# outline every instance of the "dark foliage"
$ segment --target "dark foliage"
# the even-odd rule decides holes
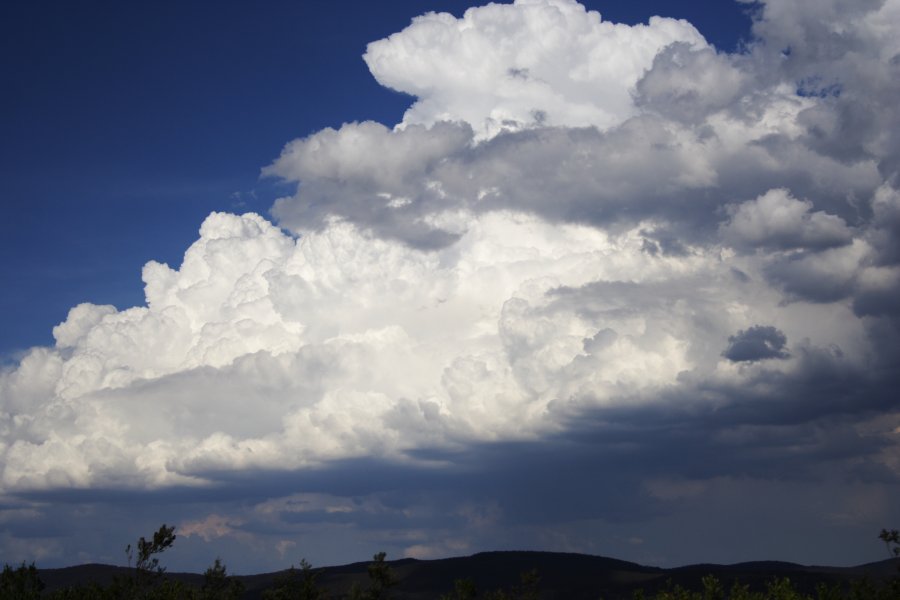
[[[263,600],[323,600],[327,598],[325,591],[318,586],[319,571],[315,570],[305,559],[301,559],[299,573],[293,566],[284,574],[277,577],[275,581],[275,587],[263,593]]]
[[[204,582],[200,590],[199,596],[201,600],[235,600],[240,599],[244,591],[244,586],[242,582],[238,580],[227,576],[226,568],[219,558],[216,558],[214,564],[208,568],[204,574]]]
[[[18,568],[14,569],[8,565],[5,565],[0,579],[0,598],[12,600],[26,600],[39,599],[44,586],[38,575],[38,571],[33,563],[26,567],[24,561]]]

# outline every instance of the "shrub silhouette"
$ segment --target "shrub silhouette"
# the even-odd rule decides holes
[[[440,600],[473,600],[477,595],[477,590],[473,580],[468,578],[466,579],[457,579],[454,583],[454,591],[452,595],[447,594],[442,596]]]
[[[0,580],[0,598],[14,600],[26,600],[39,599],[44,586],[38,575],[37,569],[33,563],[26,567],[24,561],[18,568],[14,569],[5,564]]]

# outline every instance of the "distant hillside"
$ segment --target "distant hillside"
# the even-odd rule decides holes
[[[789,577],[799,591],[811,592],[817,583],[847,582],[865,577],[875,581],[883,581],[897,574],[896,562],[889,560],[849,568],[810,566],[781,562],[752,562],[729,565],[704,564],[668,569],[650,567],[611,558],[570,553],[505,551],[480,553],[471,556],[432,560],[402,559],[388,562],[400,581],[391,596],[399,600],[433,600],[453,590],[455,579],[470,578],[481,592],[518,585],[522,572],[536,569],[540,579],[539,587],[542,600],[586,600],[630,598],[633,590],[639,588],[652,592],[665,587],[670,582],[698,590],[702,576],[713,574],[729,588],[735,580],[750,585],[752,589],[760,589],[774,577]],[[73,567],[40,570],[40,576],[47,586],[47,591],[90,581],[105,584],[117,576],[126,576],[131,572],[128,568],[105,565],[90,564]],[[336,596],[345,594],[353,583],[366,584],[368,561],[345,565],[320,568],[319,584]],[[260,599],[263,591],[271,587],[280,572],[237,577],[245,584],[247,600]],[[203,580],[202,574],[168,573],[167,577],[199,586]]]

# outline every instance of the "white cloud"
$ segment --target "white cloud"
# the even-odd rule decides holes
[[[640,106],[682,120],[693,121],[715,111],[733,109],[738,99],[751,96],[757,91],[753,89],[751,75],[741,68],[746,62],[745,58],[717,53],[713,48],[700,48],[683,42],[671,44],[664,48],[655,56],[652,66],[636,84],[636,97]]]
[[[512,4],[496,4],[470,9],[459,20],[448,13],[429,13],[415,19],[405,30],[370,44],[364,57],[375,78],[383,85],[418,97],[404,117],[404,124],[433,124],[440,121],[465,121],[472,126],[480,140],[503,131],[539,125],[613,127],[636,113],[631,96],[633,88],[661,49],[678,40],[696,47],[706,47],[706,41],[687,21],[655,17],[645,25],[631,26],[602,21],[600,13],[588,10],[573,0],[518,0]]]
[[[765,247],[773,249],[824,248],[845,245],[852,240],[852,232],[842,218],[820,211],[812,212],[813,202],[794,199],[787,189],[774,189],[753,200],[730,207],[731,219],[719,229],[725,239],[736,246],[752,248]]]
[[[381,83],[419,97],[398,128],[355,122],[291,142],[264,174],[299,183],[297,194],[279,200],[272,211],[285,231],[257,215],[211,214],[178,269],[150,261],[143,270],[147,305],[123,310],[82,303],[54,331],[56,347],[35,349],[0,377],[0,485],[4,491],[100,486],[206,485],[221,472],[258,468],[299,469],[337,459],[367,456],[412,461],[423,448],[459,449],[474,443],[533,439],[563,431],[582,410],[660,404],[675,396],[728,407],[737,389],[778,396],[764,381],[800,382],[823,356],[865,381],[863,366],[885,342],[872,336],[873,320],[893,318],[886,299],[897,287],[894,170],[893,109],[878,104],[895,86],[880,60],[895,42],[887,35],[861,36],[879,27],[872,14],[894,15],[892,1],[858,17],[867,25],[849,29],[860,48],[848,64],[840,34],[834,57],[815,13],[770,1],[753,51],[740,57],[716,54],[689,24],[660,18],[635,28],[607,23],[572,1],[531,1],[469,10],[462,19],[430,13],[402,32],[369,46],[365,59]],[[722,356],[730,341],[761,326],[778,333],[777,361],[730,361]],[[850,152],[838,151],[832,137],[847,127],[848,99],[869,94],[875,99]],[[795,93],[815,73],[846,88],[840,95]],[[824,47],[782,56],[771,49],[795,39]]]
[[[295,240],[255,215],[210,215],[178,271],[151,262],[145,270],[148,307],[104,314],[65,349],[37,349],[3,383],[13,386],[30,373],[55,373],[54,391],[26,408],[27,421],[8,414],[3,483],[6,488],[106,485],[154,485],[202,480],[206,472],[257,467],[296,468],[330,459],[369,455],[400,456],[405,450],[482,440],[527,438],[558,428],[571,407],[616,403],[676,384],[682,371],[715,372],[729,334],[758,322],[778,322],[778,307],[747,305],[721,255],[697,250],[680,257],[653,256],[643,251],[642,227],[613,237],[589,226],[555,225],[522,213],[497,212],[472,216],[460,241],[439,252],[422,252],[398,242],[374,239],[341,221]],[[80,327],[89,309],[82,307],[71,314]],[[828,333],[803,331],[815,341]],[[719,315],[722,306],[732,306],[733,315]],[[67,321],[58,331],[74,330]]]
[[[102,320],[104,316],[115,313],[117,309],[110,305],[100,306],[87,303],[78,305],[70,310],[66,321],[53,328],[53,334],[57,348],[75,347],[85,335]]]

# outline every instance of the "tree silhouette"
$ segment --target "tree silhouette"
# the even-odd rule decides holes
[[[208,568],[204,574],[204,582],[200,591],[200,596],[201,600],[236,600],[241,597],[244,591],[244,585],[240,581],[228,576],[225,565],[221,562],[220,558],[216,558],[214,564]]]
[[[317,581],[320,571],[313,569],[308,561],[301,559],[299,576],[296,568],[292,565],[287,573],[276,578],[275,588],[264,592],[263,600],[324,600],[326,596],[325,591],[318,587]]]
[[[882,529],[879,535],[879,537],[885,544],[889,552],[892,556],[900,558],[900,531],[893,529],[892,530]],[[898,563],[898,569],[900,569],[900,563]]]
[[[137,552],[137,559],[135,563],[135,567],[139,573],[149,574],[150,573],[161,574],[165,572],[165,568],[160,566],[158,557],[156,556],[172,546],[176,538],[174,533],[175,527],[168,527],[164,524],[153,535],[152,540],[146,540],[143,536],[138,540],[136,548]],[[126,548],[126,553],[130,565],[133,558],[133,550],[130,544]]]
[[[398,581],[389,565],[385,562],[386,552],[379,552],[373,556],[373,562],[368,565],[369,586],[365,591],[361,590],[358,585],[354,584],[350,591],[349,596],[350,600],[389,600],[390,596],[390,589],[396,586]]]

